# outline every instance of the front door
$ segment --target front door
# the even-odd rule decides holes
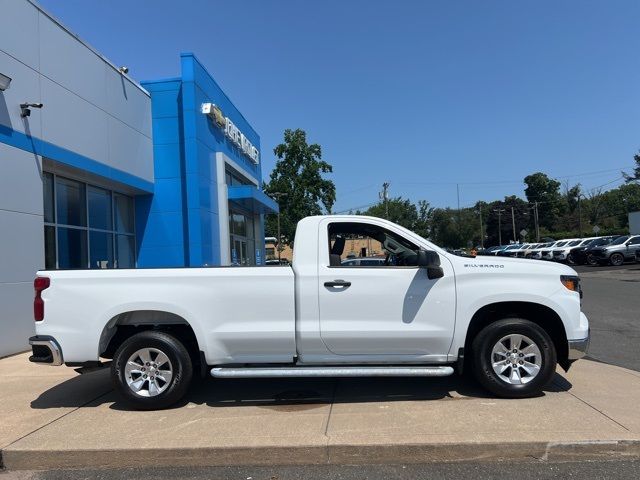
[[[326,245],[326,252],[321,252],[319,266],[319,302],[321,338],[329,351],[338,356],[402,356],[408,359],[431,357],[441,360],[447,355],[452,341],[455,317],[455,287],[452,268],[447,259],[441,258],[445,276],[437,279],[429,279],[426,269],[416,267],[418,245],[399,234],[374,223],[353,221],[339,222],[328,219],[321,229],[328,233],[321,245]],[[364,254],[374,262],[344,262],[349,255]],[[353,247],[362,244],[364,239],[371,246],[366,252]]]

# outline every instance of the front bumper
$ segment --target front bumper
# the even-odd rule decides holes
[[[51,336],[40,335],[40,336],[37,335],[29,338],[29,343],[32,347],[33,354],[29,357],[29,362],[44,364],[54,366],[59,366],[63,364],[63,358],[62,351],[57,341]]]
[[[586,338],[574,340],[568,340],[568,360],[572,361],[580,359],[586,356],[589,347],[590,341],[590,329],[587,334]]]

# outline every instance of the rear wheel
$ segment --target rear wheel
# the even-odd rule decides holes
[[[116,389],[127,403],[137,409],[150,410],[166,408],[180,400],[186,392],[192,377],[192,363],[188,352],[182,343],[172,336],[162,332],[152,331],[144,331],[129,338],[119,347],[114,356],[111,369],[111,377]]]
[[[611,265],[616,266],[620,266],[624,264],[624,257],[622,254],[618,253],[613,253],[610,257],[609,261]]]
[[[533,322],[517,318],[506,318],[493,323],[481,330],[474,340],[472,346],[472,353],[475,375],[483,387],[498,396],[508,398],[522,398],[539,394],[550,381],[556,369],[557,357],[554,344],[547,332]]]

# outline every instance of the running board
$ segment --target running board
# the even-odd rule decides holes
[[[454,369],[450,366],[430,366],[384,367],[346,367],[342,366],[326,367],[308,367],[272,367],[268,368],[254,367],[241,368],[235,367],[216,367],[211,369],[211,376],[218,378],[257,378],[280,377],[379,377],[386,376],[390,377],[401,376],[432,377],[441,377],[453,375]]]

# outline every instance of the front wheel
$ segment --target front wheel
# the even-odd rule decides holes
[[[152,410],[165,408],[177,402],[184,396],[192,378],[192,363],[188,352],[182,343],[174,337],[165,333],[156,331],[144,331],[129,338],[119,347],[114,356],[111,369],[111,375],[115,388],[125,400],[129,404],[135,408],[146,410]]]
[[[610,256],[610,257],[609,261],[612,266],[620,266],[624,264],[624,256],[619,253],[615,253]]]
[[[506,318],[493,323],[481,330],[474,340],[472,346],[472,354],[475,376],[483,387],[498,396],[506,398],[523,398],[539,394],[550,381],[554,374],[557,363],[557,355],[553,342],[545,330],[529,320],[514,318]]]
[[[598,265],[598,261],[596,257],[592,254],[588,254],[587,259],[587,264],[591,266],[596,266]]]
[[[573,254],[569,253],[567,257],[567,263],[571,265],[576,265],[577,262],[576,261],[574,258]]]

